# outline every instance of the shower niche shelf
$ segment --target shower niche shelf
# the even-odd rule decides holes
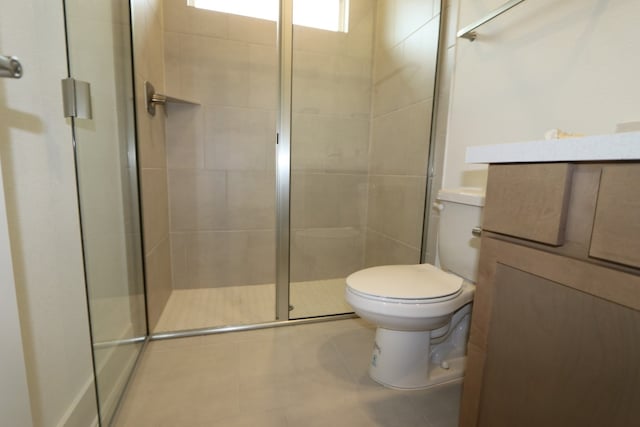
[[[145,80],[144,84],[146,107],[147,111],[151,116],[155,116],[156,112],[156,106],[159,105],[165,106],[166,104],[171,103],[185,104],[190,105],[197,106],[201,105],[200,102],[178,98],[162,94],[156,92],[154,86],[149,82]]]

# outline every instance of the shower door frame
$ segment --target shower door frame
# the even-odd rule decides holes
[[[279,59],[279,86],[278,97],[279,107],[276,140],[276,236],[275,261],[276,265],[275,296],[276,305],[275,310],[276,320],[289,320],[290,306],[290,202],[291,164],[292,83],[293,35],[293,0],[280,0],[279,19],[277,23],[277,40]]]

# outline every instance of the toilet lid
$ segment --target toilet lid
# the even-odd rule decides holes
[[[382,266],[365,269],[352,274],[346,278],[347,285],[352,289],[361,293],[384,298],[411,299],[426,299],[441,298],[458,293],[462,287],[463,279],[450,273],[445,272],[429,264],[419,264],[417,265],[402,265]]]

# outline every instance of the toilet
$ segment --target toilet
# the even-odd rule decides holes
[[[441,190],[434,205],[440,212],[438,239],[438,255],[441,269],[429,264],[379,266],[357,271],[346,278],[346,300],[359,316],[377,326],[369,368],[369,374],[373,380],[387,387],[398,389],[422,389],[463,377],[472,302],[475,288],[480,239],[472,234],[473,229],[480,226],[484,195],[482,189],[466,187],[452,190]]]

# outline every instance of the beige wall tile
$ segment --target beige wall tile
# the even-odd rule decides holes
[[[374,69],[374,98],[373,113],[374,117],[423,100],[433,97],[435,66],[435,53],[437,49],[438,19],[433,19],[401,43],[393,47],[389,47],[378,45],[376,49],[376,61]]]
[[[170,170],[169,175],[169,189],[171,196],[170,201],[171,231],[224,229],[226,225],[226,176],[224,171],[185,169],[183,170]]]
[[[397,43],[405,39],[418,29],[433,17],[433,3],[437,3],[441,0],[398,0],[394,2],[395,12],[394,41]]]
[[[278,52],[275,46],[266,46],[251,44],[249,48],[249,106],[251,107],[275,110],[278,108],[278,87],[279,83],[278,66]]]
[[[276,115],[275,111],[241,108],[213,107],[205,107],[206,139],[204,145],[206,167],[212,169],[241,170],[273,170],[275,159],[274,153],[276,133]]]
[[[292,122],[292,171],[324,171],[350,173],[366,173],[368,163],[367,159],[369,147],[369,119],[357,117],[332,115],[294,114]]]
[[[164,37],[164,43],[165,49],[164,53],[165,57],[165,62],[164,66],[165,72],[165,88],[166,94],[176,97],[182,96],[180,92],[180,76],[181,54],[181,44],[180,46],[181,37],[181,33],[169,32],[166,31],[163,33]]]
[[[373,56],[374,33],[376,1],[372,0],[356,0],[350,2],[349,30],[348,37],[346,41],[347,55],[372,60]]]
[[[364,230],[351,227],[332,227],[326,228],[293,229],[291,236],[291,281],[304,281],[337,278],[342,278],[362,268],[364,259]]]
[[[264,283],[274,283],[275,249],[275,230],[260,230],[258,231],[228,231],[189,233],[184,236],[187,254],[187,263],[190,274],[189,288],[244,285]]]
[[[392,49],[396,45],[395,34],[395,25],[396,20],[395,15],[396,11],[395,4],[398,0],[378,0],[377,3],[376,17],[375,34],[375,42],[376,56],[379,56],[378,52]],[[378,61],[379,57],[375,59]]]
[[[404,244],[372,230],[367,230],[366,237],[365,268],[368,267],[382,265],[405,264],[415,264],[420,262],[420,250],[407,246]]]
[[[298,51],[293,54],[292,109],[295,112],[318,113],[329,113],[333,112],[333,108],[336,103],[335,72],[337,57],[328,55]]]
[[[247,106],[249,94],[249,47],[247,43],[201,36],[183,34],[180,41],[182,65],[180,67],[180,94],[187,99],[195,100],[207,105]]]
[[[224,38],[228,37],[228,16],[227,14],[195,8],[187,6],[186,0],[164,0],[164,23],[166,31],[197,34],[206,36]]]
[[[205,170],[185,169],[170,171],[169,183],[171,196],[170,204],[172,231],[207,230],[269,229],[275,226],[275,177],[273,172],[241,171],[231,172]]]
[[[276,22],[267,20],[228,14],[228,38],[233,40],[244,41],[249,43],[273,46],[275,49],[277,37],[277,29]]]
[[[185,104],[169,104],[166,108],[166,129],[167,151],[167,159],[168,167],[173,169],[178,168],[204,168],[204,107]]]
[[[227,229],[235,230],[246,229],[270,229],[275,227],[275,174],[269,171],[265,172],[259,171],[228,171],[227,175],[226,214],[226,223]]]
[[[343,56],[350,56],[371,60],[373,40],[373,27],[375,11],[375,1],[369,0],[352,0],[350,3],[348,32],[335,32],[296,25],[294,29],[293,46],[294,51],[301,51]]]
[[[294,112],[330,114],[361,114],[368,115],[370,111],[370,61],[366,59],[355,58],[298,51],[293,55],[293,103],[292,108]]]
[[[168,234],[169,226],[167,182],[166,169],[141,169],[141,186],[144,238],[145,253],[148,254],[163,240],[167,238]]]
[[[337,105],[334,105],[333,111],[337,113],[354,115],[359,113],[365,115],[370,115],[371,89],[371,61],[367,58],[363,59],[343,56],[337,58],[336,65],[335,86],[335,90],[337,94]]]
[[[411,175],[426,176],[431,125],[432,99],[377,117],[373,120],[370,153],[370,173],[377,174]]]
[[[368,213],[368,228],[377,231],[414,248],[419,248],[421,243],[424,201],[426,186],[426,178],[422,177],[384,176],[370,176],[369,186]]]
[[[190,279],[189,270],[187,262],[187,241],[186,237],[189,233],[181,232],[170,232],[170,238],[172,281],[174,289],[184,289],[190,287]]]
[[[172,289],[171,276],[171,259],[169,239],[167,235],[145,258],[145,266],[147,277],[147,299],[148,305],[149,327],[151,331],[153,331],[170,295]]]
[[[365,221],[365,215],[367,191],[367,175],[315,174],[294,173],[292,177],[291,200],[291,223],[293,228],[341,227],[348,226],[361,227]]]

